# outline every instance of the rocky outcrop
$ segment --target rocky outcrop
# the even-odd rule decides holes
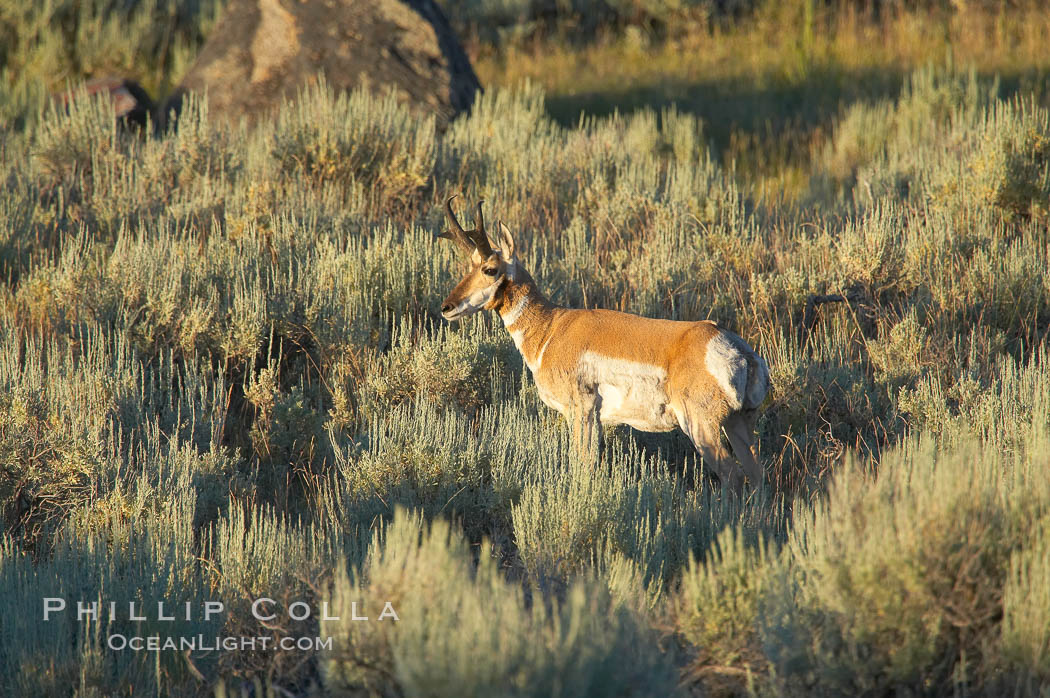
[[[466,55],[435,0],[231,0],[198,58],[182,82],[170,109],[188,92],[208,92],[210,114],[253,120],[264,117],[285,98],[291,98],[321,72],[334,89],[351,89],[362,84],[374,89],[394,88],[403,101],[421,111],[435,114],[442,127],[457,114],[469,108],[480,85]]]

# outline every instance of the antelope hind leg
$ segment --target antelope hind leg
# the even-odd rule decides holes
[[[706,467],[710,467],[714,471],[723,487],[728,487],[740,494],[743,490],[743,474],[731,455],[722,442],[720,420],[708,419],[699,419],[687,413],[684,418],[679,420],[680,426],[700,453]]]
[[[763,480],[763,470],[754,455],[753,448],[754,438],[753,434],[755,417],[738,412],[729,416],[724,425],[725,431],[732,448],[733,454],[739,462],[752,487],[756,488],[760,487]]]

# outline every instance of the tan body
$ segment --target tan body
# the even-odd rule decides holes
[[[591,449],[599,424],[625,424],[644,431],[662,432],[681,427],[723,482],[739,488],[744,474],[755,486],[762,481],[762,471],[752,453],[753,433],[759,407],[769,388],[767,365],[741,338],[711,322],[684,322],[646,318],[610,310],[582,310],[557,307],[546,299],[515,256],[513,240],[501,224],[501,249],[473,250],[473,268],[446,299],[442,309],[446,319],[454,320],[483,308],[498,311],[535,381],[542,401],[568,418],[581,444]],[[724,435],[733,449],[731,454],[723,442]]]

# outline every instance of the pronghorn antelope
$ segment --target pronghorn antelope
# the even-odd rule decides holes
[[[438,235],[458,244],[470,256],[471,268],[445,300],[440,311],[447,321],[457,320],[483,309],[497,310],[535,380],[542,402],[568,418],[579,444],[589,450],[600,435],[599,423],[626,424],[643,431],[664,432],[680,426],[723,483],[740,490],[744,474],[757,487],[763,474],[751,450],[756,417],[770,385],[766,363],[741,338],[709,321],[689,322],[652,319],[615,311],[570,309],[556,306],[543,295],[516,255],[512,234],[502,222],[498,222],[498,248],[494,249],[485,231],[481,201],[477,204],[476,229],[465,231],[453,213],[451,196],[445,203],[449,229]],[[722,442],[727,437],[731,453]],[[742,467],[736,467],[731,452]]]

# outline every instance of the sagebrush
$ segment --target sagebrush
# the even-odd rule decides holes
[[[322,81],[254,130],[211,120],[206,101],[191,100],[170,134],[123,131],[85,94],[67,111],[44,107],[0,134],[0,516],[0,592],[11,606],[0,621],[0,694],[223,694],[253,685],[258,692],[397,695],[669,695],[698,689],[724,694],[1045,693],[1050,676],[1050,460],[1050,356],[1046,345],[1050,316],[1050,114],[1033,96],[1000,96],[998,82],[943,65],[909,75],[899,95],[842,109],[824,148],[814,151],[802,194],[790,204],[755,198],[710,147],[705,123],[683,110],[649,109],[561,126],[549,117],[540,88],[489,89],[444,135],[391,100],[362,93],[331,95]],[[438,306],[461,272],[453,251],[433,238],[442,226],[440,203],[450,192],[480,200],[511,228],[539,284],[556,302],[680,319],[713,319],[739,333],[770,362],[774,391],[759,422],[758,451],[769,481],[744,501],[718,489],[684,436],[611,431],[599,466],[574,454],[565,423],[544,406],[501,323],[480,315],[456,327],[441,322]],[[286,652],[122,653],[106,645],[114,635],[332,636],[332,648]],[[225,603],[225,615],[172,622],[41,617],[44,596],[86,601]],[[316,609],[308,619],[259,622],[249,610],[260,596],[282,609],[299,600]],[[829,293],[842,298],[805,311],[809,300]],[[374,620],[349,621],[353,601]],[[343,613],[338,621],[321,617],[324,602]],[[387,601],[401,619],[377,619]]]

